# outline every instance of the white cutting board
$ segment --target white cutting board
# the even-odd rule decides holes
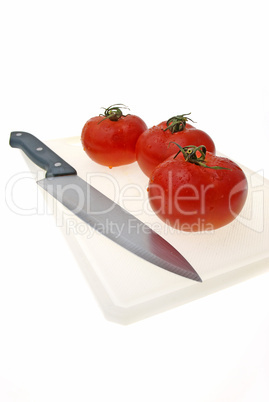
[[[159,268],[124,249],[102,235],[89,228],[86,224],[69,212],[59,203],[41,189],[46,201],[55,215],[56,225],[61,228],[105,316],[108,320],[123,324],[129,324],[212,293],[269,270],[269,181],[257,173],[242,166],[248,180],[249,189],[247,201],[240,215],[230,224],[213,232],[186,233],[174,230],[163,223],[152,211],[148,203],[147,194],[148,179],[141,171],[136,163],[127,166],[110,169],[91,161],[83,150],[79,137],[50,140],[46,144],[76,169],[79,176],[143,221],[175,247],[191,263],[204,282],[200,283],[176,275]],[[37,175],[38,180],[45,176],[42,172],[26,158],[28,164]]]

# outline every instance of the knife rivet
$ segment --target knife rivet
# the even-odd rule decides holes
[[[36,151],[42,151],[44,149],[42,147],[38,147],[37,149],[36,147]]]
[[[21,133],[16,133],[16,136],[21,136],[23,134]]]
[[[62,165],[60,164],[62,163],[58,162],[53,165],[56,167],[58,167]]]

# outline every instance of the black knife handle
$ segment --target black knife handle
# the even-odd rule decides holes
[[[14,148],[18,148],[22,150],[34,163],[46,171],[46,177],[62,176],[67,175],[73,175],[77,174],[76,170],[61,158],[48,147],[37,138],[31,134],[26,132],[20,131],[15,131],[10,133],[10,146]]]

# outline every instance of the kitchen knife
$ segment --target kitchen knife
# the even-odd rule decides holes
[[[68,209],[93,228],[129,251],[157,266],[178,275],[200,282],[202,282],[201,278],[187,260],[170,244],[148,226],[114,202],[78,176],[76,170],[61,158],[37,138],[31,134],[21,131],[13,131],[10,136],[10,147],[21,149],[33,162],[46,171],[45,178],[36,183],[60,202]]]

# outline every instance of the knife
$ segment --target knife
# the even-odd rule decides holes
[[[114,202],[78,176],[76,170],[54,152],[37,138],[29,133],[21,131],[15,131],[10,133],[10,146],[14,148],[19,148],[37,165],[46,171],[45,178],[36,182],[37,184],[59,201],[68,209],[93,228],[121,246],[138,256],[159,267],[178,275],[200,282],[202,282],[200,277],[188,261],[168,242],[146,225],[120,206]]]

